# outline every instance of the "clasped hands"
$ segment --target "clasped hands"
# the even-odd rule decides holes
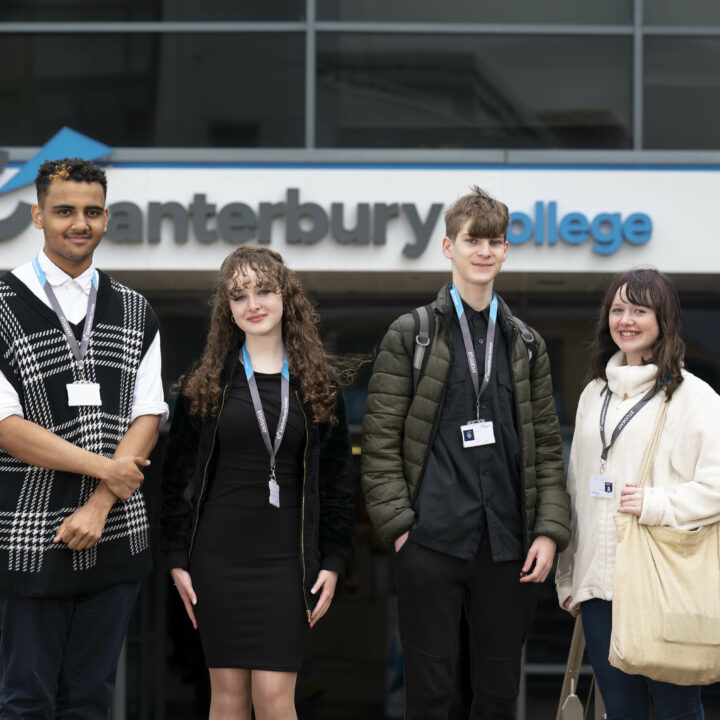
[[[53,543],[64,543],[70,550],[83,550],[93,547],[100,540],[108,514],[117,500],[128,500],[144,481],[143,469],[151,463],[148,459],[135,456],[125,456],[117,458],[106,458],[100,478],[100,482],[88,501],[65,519],[56,532]]]

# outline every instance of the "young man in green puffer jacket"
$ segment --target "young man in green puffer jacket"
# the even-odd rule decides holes
[[[419,383],[414,387],[415,322],[411,313],[401,316],[390,327],[380,347],[370,384],[363,429],[362,482],[369,514],[381,538],[395,547],[400,629],[405,661],[406,720],[446,720],[452,699],[458,628],[463,607],[468,621],[472,662],[473,705],[471,718],[512,718],[519,687],[521,649],[534,613],[539,585],[549,573],[556,552],[569,543],[570,512],[548,357],[543,339],[514,318],[506,304],[492,292],[494,280],[507,256],[508,207],[476,187],[447,210],[442,252],[452,263],[452,282],[441,289],[432,307],[435,327]]]

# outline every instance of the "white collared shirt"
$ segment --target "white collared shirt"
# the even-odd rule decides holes
[[[131,413],[131,422],[141,415],[161,415],[161,423],[167,419],[169,413],[167,404],[165,403],[161,377],[160,335],[159,330],[139,365],[136,378]],[[93,263],[78,278],[72,278],[52,262],[41,249],[38,256],[39,264],[54,292],[63,311],[70,323],[77,324],[85,317],[92,279],[96,271]],[[24,416],[19,396],[4,374],[0,370],[0,421],[12,415]],[[47,306],[51,307],[47,296],[38,279],[32,266],[31,261],[11,271],[20,280]]]

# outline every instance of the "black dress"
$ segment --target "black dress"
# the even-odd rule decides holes
[[[299,671],[302,660],[308,627],[302,588],[302,567],[300,554],[303,460],[306,437],[305,417],[292,388],[289,417],[284,436],[276,458],[276,477],[280,487],[280,509],[269,504],[269,456],[258,427],[243,366],[239,362],[219,420],[216,440],[214,470],[199,525],[191,560],[190,572],[197,597],[196,611],[199,631],[208,667],[242,668],[283,671]],[[280,407],[280,374],[256,374],[257,384],[271,438],[274,442]]]

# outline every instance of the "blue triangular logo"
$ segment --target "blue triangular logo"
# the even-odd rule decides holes
[[[63,127],[40,149],[38,153],[25,163],[15,175],[0,188],[0,195],[33,183],[41,164],[45,161],[66,158],[79,157],[85,160],[93,161],[113,153],[113,148],[67,127]]]

